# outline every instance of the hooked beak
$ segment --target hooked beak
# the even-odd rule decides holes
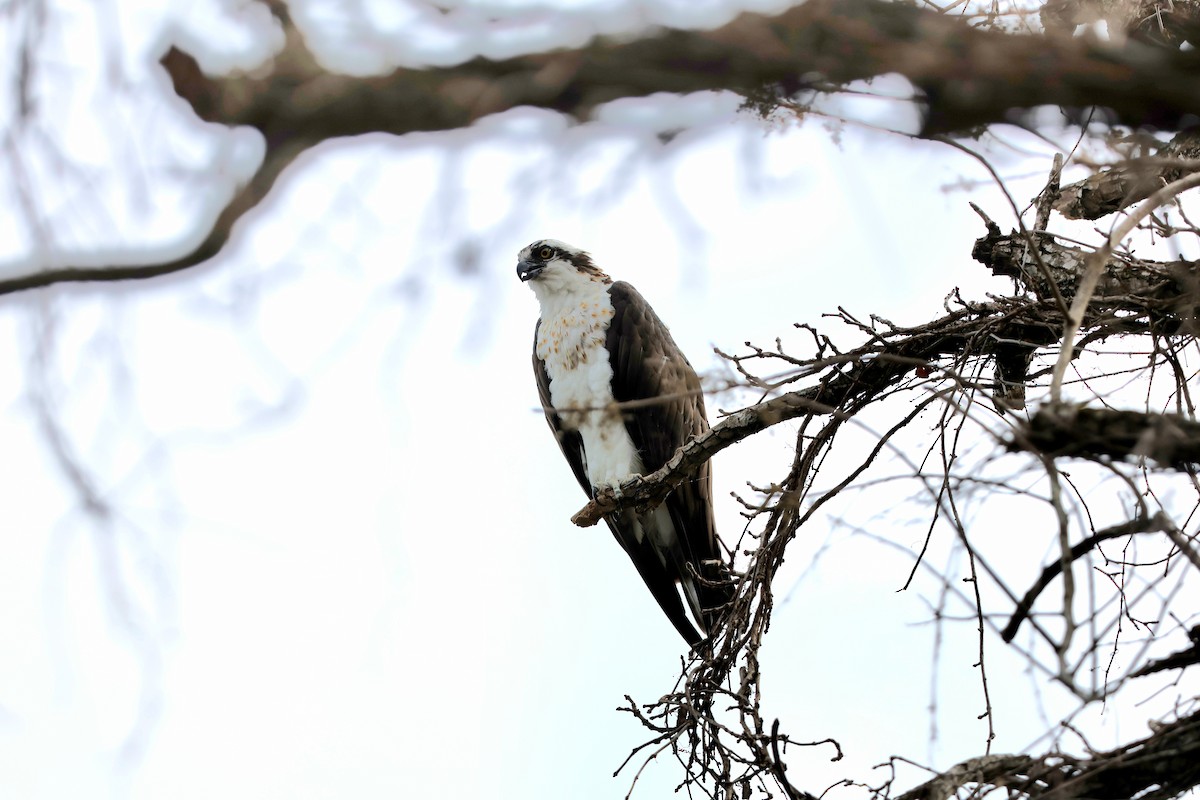
[[[519,279],[523,282],[525,282],[535,278],[545,269],[545,265],[519,259],[516,270]]]

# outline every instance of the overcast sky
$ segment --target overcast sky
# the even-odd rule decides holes
[[[584,499],[539,413],[528,355],[538,304],[514,276],[516,251],[536,238],[556,237],[587,249],[614,278],[631,281],[653,304],[695,366],[716,385],[728,370],[711,350],[802,341],[792,327],[840,307],[910,325],[934,316],[955,286],[973,300],[1010,288],[970,259],[971,242],[985,231],[969,200],[1010,228],[1009,206],[976,161],[957,151],[877,129],[911,130],[916,111],[899,101],[860,98],[841,108],[870,125],[768,124],[737,110],[738,98],[718,94],[615,102],[581,126],[551,113],[520,108],[450,134],[364,137],[319,148],[300,160],[214,263],[170,279],[118,287],[82,286],[0,300],[0,798],[623,797],[637,767],[611,774],[643,736],[622,698],[652,702],[671,688],[685,648],[608,532],[569,524]],[[943,768],[986,747],[973,621],[950,624],[934,659],[933,581],[898,594],[925,535],[921,507],[898,502],[915,491],[880,488],[833,508],[792,545],[764,655],[765,711],[798,740],[839,739],[847,758],[832,765],[828,747],[789,751],[793,782],[817,793],[840,778],[885,777],[871,768],[896,753]],[[162,253],[198,233],[233,181],[253,169],[261,146],[253,134],[192,125],[183,106],[167,103],[147,54],[162,44],[170,20],[216,64],[250,63],[265,37],[200,2],[185,18],[113,0],[114,26],[52,8],[53,87],[71,97],[57,111],[69,170],[30,150],[43,215],[72,252]],[[988,660],[999,752],[1020,749],[1054,726],[1069,700],[991,638]],[[745,524],[730,493],[781,479],[794,450],[789,428],[726,450],[715,461],[718,527],[732,540]],[[428,33],[396,6],[374,12],[381,48],[346,48],[363,29],[329,24],[328,52],[397,60],[431,57]],[[1021,201],[1036,194],[1054,145],[1012,128],[982,143]],[[716,24],[718,3],[574,3],[561,42],[609,17]],[[10,174],[3,269],[9,274],[48,254],[28,226]],[[1097,747],[1144,732],[1115,704],[1085,718]],[[645,771],[635,797],[666,797],[683,776],[665,755]],[[461,11],[464,36],[438,51],[447,58],[492,47],[488,27]],[[512,42],[541,41],[547,18],[520,17]],[[99,65],[116,53],[127,85],[115,95]],[[709,398],[710,416],[752,399],[727,392]],[[1045,718],[1029,712],[1031,691],[1044,693]],[[1013,514],[978,524],[1012,532]],[[963,569],[941,545],[936,566]],[[657,132],[685,129],[665,144]]]

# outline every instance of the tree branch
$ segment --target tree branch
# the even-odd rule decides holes
[[[661,469],[644,476],[636,476],[621,486],[620,496],[611,489],[600,490],[594,499],[572,517],[572,522],[581,527],[593,526],[606,515],[621,508],[634,507],[645,509],[659,505],[672,490],[695,473],[710,458],[727,447],[778,423],[806,414],[826,414],[834,410],[813,398],[821,393],[818,388],[789,393],[731,414],[709,430],[685,443]]]
[[[49,269],[0,279],[0,296],[65,283],[142,280],[176,273],[199,265],[217,256],[230,238],[233,228],[245,213],[256,207],[267,195],[285,169],[305,148],[281,147],[268,151],[264,163],[250,181],[238,191],[230,202],[217,217],[208,234],[193,249],[178,257],[167,261],[144,264],[113,264],[93,266],[73,266]]]
[[[990,787],[1006,787],[1008,797],[1032,800],[1069,800],[1080,798],[1111,800],[1134,797],[1162,800],[1175,797],[1200,784],[1200,713],[1193,714],[1165,725],[1152,723],[1153,734],[1112,751],[1092,753],[1087,759],[1076,759],[1054,752],[1037,758],[1013,755],[991,755],[967,760],[910,791],[899,796],[896,800],[942,800],[962,794],[961,789],[972,788],[968,796],[983,797]]]
[[[1152,723],[1153,733],[1145,738],[1108,752],[1097,752],[1084,759],[1071,758],[1055,752],[1038,758],[1023,756],[986,756],[968,759],[917,787],[898,796],[897,800],[944,800],[962,794],[961,789],[971,788],[970,796],[985,796],[991,787],[1006,787],[1008,797],[1032,800],[1052,800],[1138,798],[1158,800],[1173,798],[1200,784],[1200,714],[1194,714],[1169,723]]]
[[[1095,754],[1088,759],[1067,761],[1060,766],[1048,763],[1044,775],[1030,776],[1047,785],[1044,791],[1030,791],[1028,796],[1042,800],[1068,800],[1072,798],[1124,798],[1137,797],[1143,800],[1163,800],[1176,797],[1200,783],[1200,713],[1195,713],[1169,724],[1152,724],[1153,733],[1149,736],[1112,751]],[[1053,757],[1047,757],[1044,762],[1053,762]]]
[[[630,41],[600,38],[581,48],[494,61],[479,58],[448,68],[397,69],[385,77],[361,78],[328,73],[316,62],[284,14],[286,44],[268,74],[182,82],[172,70],[177,90],[206,121],[258,127],[272,141],[300,130],[327,137],[379,131],[399,133],[460,128],[483,116],[522,105],[550,108],[583,119],[597,105],[617,98],[713,90],[753,93],[776,84],[788,95],[819,81],[839,84],[889,73],[901,73],[924,91],[928,112],[922,134],[954,132],[1011,119],[1010,110],[1048,104],[1069,107],[1105,106],[1124,124],[1170,126],[1200,106],[1200,88],[1193,79],[1199,59],[1194,53],[1131,43],[1122,48],[1064,34],[1014,34],[972,25],[967,19],[912,5],[875,0],[812,0],[772,18],[746,13],[714,30],[665,30]]]
[[[1200,133],[1191,129],[1180,133],[1170,142],[1158,148],[1151,158],[1133,159],[1118,166],[1105,169],[1082,180],[1061,188],[1053,207],[1069,219],[1097,219],[1148,197],[1165,184],[1169,184],[1200,168]]]
[[[899,796],[896,800],[945,800],[957,796],[958,790],[966,786],[999,785],[1012,780],[1013,776],[1025,776],[1036,763],[1032,757],[1011,755],[988,755],[963,761],[934,778]]]
[[[1194,316],[1195,308],[1200,301],[1200,262],[1189,261],[1159,262],[1109,255],[1092,298],[1092,311],[1132,310],[1145,311],[1148,307],[1172,312],[1182,317]],[[1028,253],[1029,246],[1026,235],[1016,231],[1003,235],[994,225],[985,236],[977,240],[972,252],[973,258],[989,267],[994,274],[1013,278],[1025,290],[1040,298],[1049,299],[1055,296],[1054,287],[1067,302],[1071,301],[1086,271],[1088,259],[1094,251],[1060,244],[1052,235],[1029,233],[1053,280],[1052,285]]]
[[[1034,604],[1041,593],[1063,570],[1064,562],[1071,563],[1086,555],[1102,542],[1138,533],[1163,530],[1164,525],[1168,524],[1159,514],[1152,517],[1141,517],[1107,528],[1088,537],[1071,547],[1067,557],[1058,559],[1048,564],[1043,570],[1038,579],[1019,602],[1008,623],[1000,634],[1003,641],[1010,642],[1015,638],[1020,626],[1030,613]]]
[[[161,60],[176,90],[202,120],[232,126],[250,126],[261,132],[267,143],[265,162],[258,175],[239,192],[198,245],[181,257],[157,264],[59,268],[0,281],[0,295],[70,281],[129,280],[177,272],[213,258],[228,241],[233,224],[267,195],[282,172],[302,151],[329,139],[379,132],[397,134],[462,128],[487,115],[524,105],[550,109],[584,119],[600,103],[661,92],[735,91],[766,114],[780,101],[814,86],[829,87],[890,73],[902,74],[918,88],[926,111],[922,134],[963,131],[1012,118],[1012,110],[1055,104],[1069,108],[1106,107],[1113,123],[1173,127],[1200,106],[1200,53],[1128,41],[1123,47],[1055,32],[1015,35],[924,7],[881,0],[812,0],[772,18],[748,13],[719,28],[706,31],[663,30],[632,41],[600,38],[581,48],[494,61],[478,58],[452,67],[396,70],[385,76],[365,78],[329,73],[312,55],[280,0],[268,3],[284,27],[285,45],[267,70],[212,78],[203,74],[192,57],[173,47]]]
[[[625,508],[650,509],[662,501],[678,484],[694,475],[701,464],[725,448],[778,423],[799,417],[835,414],[864,398],[875,397],[916,369],[944,356],[961,352],[971,342],[977,342],[979,352],[989,352],[1008,336],[987,336],[982,333],[989,330],[1009,331],[1010,326],[1032,329],[1039,310],[1035,302],[1013,310],[1002,304],[973,304],[922,326],[907,329],[895,327],[874,335],[872,343],[834,358],[808,365],[809,370],[828,369],[826,376],[814,386],[788,393],[734,413],[703,434],[686,442],[662,468],[646,476],[637,476],[621,485],[619,493],[605,488],[571,519],[579,526],[592,526],[607,514]]]
[[[1013,343],[1035,348],[1053,344],[1062,334],[1063,319],[1048,298],[1040,302],[974,304],[914,329],[893,328],[876,337],[877,341],[824,364],[836,367],[831,375],[814,386],[780,396],[732,414],[704,434],[689,441],[658,471],[631,479],[617,491],[603,490],[571,519],[579,526],[592,526],[607,514],[625,508],[651,509],[716,453],[777,423],[803,416],[835,413],[854,398],[880,393],[915,368],[944,356],[957,354],[970,344],[976,354],[1001,357]],[[1175,416],[1065,408],[1061,413],[1044,407],[1014,440],[1009,449],[1030,449],[1057,455],[1086,455],[1100,452],[1146,455],[1165,465],[1177,466],[1200,458],[1200,424]],[[1146,310],[1157,309],[1194,319],[1198,266],[1195,262],[1159,263],[1113,259],[1107,264],[1092,303],[1089,323],[1113,334],[1147,329]],[[1049,297],[1044,278],[1026,260],[1024,237],[1015,232],[1006,236],[990,225],[988,234],[977,241],[973,255],[997,274],[1012,275],[1040,296]],[[1064,297],[1070,299],[1086,264],[1087,251],[1058,244],[1051,236],[1037,236],[1036,241]],[[1113,317],[1113,310],[1139,310],[1142,315]],[[1100,413],[1134,415],[1103,421]],[[1089,432],[1087,424],[1104,427]]]
[[[1025,422],[1007,445],[1011,451],[1023,450],[1055,457],[1099,458],[1122,459],[1132,456],[1150,458],[1161,466],[1176,469],[1189,469],[1200,463],[1200,422],[1177,414],[1081,407],[1061,404],[1043,406],[1026,424]]]

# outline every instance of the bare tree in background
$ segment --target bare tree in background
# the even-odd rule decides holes
[[[1045,166],[1049,178],[1037,198],[1010,197],[1011,209],[978,209],[981,233],[971,256],[992,273],[1012,278],[1013,292],[980,300],[949,294],[941,317],[910,327],[846,310],[801,329],[811,345],[801,353],[776,344],[725,355],[759,402],[728,416],[659,471],[589,505],[575,519],[590,525],[612,508],[654,503],[719,450],[785,421],[798,421],[794,459],[786,475],[745,501],[747,526],[734,546],[737,594],[711,647],[691,657],[674,688],[657,701],[625,707],[646,728],[646,742],[631,753],[632,770],[667,752],[683,766],[682,784],[694,795],[735,798],[762,792],[796,798],[823,793],[786,767],[838,743],[798,741],[762,708],[763,681],[789,679],[760,673],[759,650],[770,624],[777,571],[808,520],[834,498],[856,492],[869,502],[880,461],[898,458],[926,503],[929,543],[953,541],[966,558],[965,574],[949,574],[918,556],[908,581],[924,570],[943,586],[937,624],[950,624],[956,609],[978,628],[981,717],[991,723],[987,653],[998,647],[1014,648],[1037,670],[1072,693],[1082,708],[1134,690],[1151,676],[1178,675],[1200,663],[1200,609],[1195,608],[1200,532],[1200,429],[1192,396],[1200,286],[1196,226],[1180,199],[1200,184],[1200,24],[1200,3],[1053,1],[1025,9],[992,4],[813,0],[773,18],[748,14],[708,31],[661,30],[623,41],[600,39],[574,49],[359,78],[331,72],[315,57],[284,2],[266,2],[284,41],[268,68],[211,76],[178,44],[160,60],[175,93],[206,123],[255,128],[266,143],[262,165],[221,210],[194,247],[150,263],[65,263],[57,254],[0,280],[0,294],[32,292],[64,283],[142,279],[191,269],[221,254],[236,224],[259,206],[296,158],[324,141],[361,134],[451,130],[518,105],[538,106],[583,119],[598,105],[619,98],[720,89],[744,95],[748,111],[780,119],[805,115],[822,96],[863,89],[862,81],[893,72],[909,79],[923,113],[919,135],[971,153],[970,137],[991,123],[1036,125],[1039,106],[1054,106],[1083,128],[1102,120],[1110,131],[1107,163],[1088,163],[1082,147]],[[1181,695],[1172,718],[1151,721],[1149,733],[1109,752],[992,754],[989,741],[979,755],[907,791],[875,776],[846,776],[876,797],[941,798],[1002,793],[1020,797],[1173,798],[1200,784],[1200,698]],[[998,514],[1018,495],[1042,506],[1048,526],[1040,534],[1055,554],[1029,583],[1007,574],[1004,542],[976,535],[972,519]],[[38,117],[28,86],[40,63],[35,35],[17,56],[22,117]],[[857,454],[844,433],[869,418],[877,435]],[[1078,218],[1098,221],[1084,241],[1055,230]],[[1174,250],[1174,259],[1154,260],[1138,253],[1150,241]],[[848,328],[862,344],[840,349],[828,326]],[[1063,186],[1062,170],[1083,164],[1092,175]],[[1117,501],[1096,509],[1088,485],[1097,485]],[[1021,226],[1006,232],[991,219],[1011,211]],[[32,31],[40,24],[34,3],[21,13]]]

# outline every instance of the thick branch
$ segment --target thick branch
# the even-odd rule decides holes
[[[896,800],[946,800],[957,796],[961,788],[969,786],[996,785],[1010,781],[1014,776],[1025,776],[1036,763],[1032,757],[1013,755],[988,755],[963,761],[934,778],[899,796]]]
[[[1110,799],[1135,797],[1162,800],[1176,797],[1200,784],[1200,712],[1171,723],[1154,725],[1152,735],[1112,751],[1092,753],[1087,759],[1076,759],[1053,753],[1036,758],[1012,755],[994,755],[968,760],[901,796],[896,800],[939,800],[964,794],[961,790],[971,788],[970,796],[984,796],[988,787],[1007,787],[1007,796],[1032,800],[1070,800],[1074,798]]]
[[[1167,670],[1183,669],[1196,664],[1200,664],[1200,625],[1194,625],[1188,632],[1192,645],[1163,658],[1151,661],[1133,673],[1129,677],[1136,678]]]
[[[1179,134],[1170,142],[1158,148],[1151,158],[1135,159],[1116,167],[1108,168],[1059,190],[1053,207],[1069,219],[1096,219],[1115,212],[1147,197],[1160,188],[1200,168],[1200,133],[1193,129]]]
[[[519,106],[542,107],[585,118],[595,106],[618,98],[726,89],[745,95],[765,111],[773,108],[780,92],[787,97],[811,85],[836,85],[889,73],[903,74],[921,91],[927,111],[923,133],[970,130],[984,124],[1011,119],[1012,110],[1051,104],[1077,108],[1099,105],[1111,110],[1112,121],[1169,128],[1200,106],[1200,82],[1193,80],[1200,63],[1198,52],[1128,42],[1124,48],[1059,33],[1012,35],[923,7],[884,0],[813,0],[773,18],[747,13],[712,31],[664,30],[633,41],[599,39],[580,49],[491,61],[480,58],[450,68],[398,69],[384,77],[364,78],[328,73],[314,58],[279,0],[269,3],[284,27],[286,45],[266,71],[213,78],[203,74],[191,57],[173,47],[162,60],[177,92],[204,121],[253,127],[265,135],[267,146],[265,165],[217,219],[210,232],[191,252],[165,263],[61,268],[0,282],[0,294],[71,281],[134,279],[176,272],[212,258],[223,247],[235,222],[265,197],[285,167],[302,151],[328,139],[378,132],[398,134],[461,128],[484,116]]]
[[[1177,414],[1159,414],[1101,408],[1084,408],[1063,404],[1043,407],[1020,429],[1009,444],[1010,450],[1025,450],[1055,457],[1066,457],[1123,459],[1129,457],[1150,458],[1161,466],[1176,469],[1189,469],[1200,463],[1200,422]]]
[[[1143,800],[1164,800],[1175,797],[1200,784],[1200,712],[1171,723],[1152,726],[1153,734],[1111,752],[1098,753],[1087,759],[1069,761],[1060,766],[1048,766],[1046,774],[1031,776],[1048,787],[1043,791],[1029,791],[1029,797],[1045,800],[1067,800],[1071,798],[1126,798],[1137,797]]]
[[[905,76],[925,92],[928,110],[924,133],[954,132],[1009,119],[1011,109],[1051,104],[1069,107],[1106,106],[1124,124],[1170,126],[1200,106],[1200,88],[1193,79],[1199,60],[1195,54],[1131,43],[1121,48],[1063,34],[1014,35],[973,26],[967,19],[912,5],[876,0],[812,0],[773,18],[747,13],[712,31],[665,30],[633,41],[599,39],[580,49],[491,61],[479,58],[457,66],[424,70],[398,69],[384,77],[363,79],[326,73],[289,25],[286,46],[267,75],[181,82],[172,69],[178,91],[206,121],[259,127],[271,142],[299,131],[326,137],[380,131],[398,133],[459,128],[485,115],[522,105],[554,109],[583,119],[596,105],[618,98],[724,89],[747,94],[776,83],[790,94],[814,79],[837,84],[895,72]]]
[[[1122,309],[1141,311],[1152,308],[1183,317],[1193,317],[1200,300],[1200,263],[1191,261],[1157,262],[1138,259],[1111,257],[1107,262],[1092,299],[1091,309],[1108,311]],[[993,274],[1014,278],[1023,289],[1041,298],[1052,298],[1054,292],[1029,248],[1026,236],[1016,231],[1006,235],[993,226],[987,236],[977,240],[972,252],[973,257],[990,268]],[[1062,245],[1051,235],[1029,234],[1060,295],[1069,303],[1086,270],[1087,260],[1094,251]]]

